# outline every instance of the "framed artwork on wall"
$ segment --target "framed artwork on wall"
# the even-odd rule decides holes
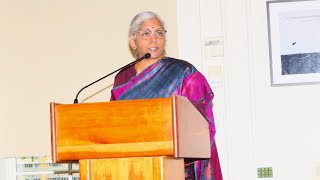
[[[269,48],[271,80],[272,86],[296,85],[320,83],[320,0],[283,1],[267,1],[268,32],[269,38]]]

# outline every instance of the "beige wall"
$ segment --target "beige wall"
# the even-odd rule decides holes
[[[168,0],[158,1],[152,0],[146,1],[142,0],[128,1],[123,0],[111,1],[97,1],[71,0],[67,1],[33,0],[28,1],[18,0],[10,1],[0,0],[0,99],[0,157],[40,155],[50,155],[49,102],[72,103],[77,92],[84,86],[134,60],[129,51],[127,41],[127,33],[129,24],[133,16],[137,13],[144,10],[152,10],[161,15],[166,22],[168,33],[167,55],[172,56],[177,56],[177,34],[176,1]],[[87,89],[80,94],[79,101],[86,99],[86,102],[97,101],[104,101],[109,99],[113,76]]]

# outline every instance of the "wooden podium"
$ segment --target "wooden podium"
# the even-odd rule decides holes
[[[62,104],[50,103],[51,115],[51,136],[52,156],[53,162],[67,162],[79,160],[81,180],[150,180],[184,180],[184,162],[183,158],[210,158],[210,138],[208,125],[206,121],[194,106],[184,97],[174,95],[169,98],[142,99],[140,100],[128,100],[94,103],[72,104]]]

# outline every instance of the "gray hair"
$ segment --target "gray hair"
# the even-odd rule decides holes
[[[134,40],[136,37],[136,32],[140,27],[141,23],[145,21],[150,19],[155,18],[159,20],[163,28],[165,29],[164,24],[164,22],[160,16],[153,12],[149,11],[143,11],[135,16],[132,20],[130,25],[129,34],[129,38],[131,34],[132,35]]]

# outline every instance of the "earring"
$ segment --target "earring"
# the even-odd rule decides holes
[[[132,47],[133,50],[137,50],[136,49],[135,45],[134,47]]]

